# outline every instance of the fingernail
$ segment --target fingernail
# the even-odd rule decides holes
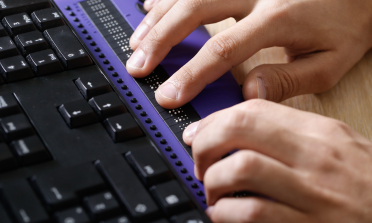
[[[205,211],[209,218],[210,216],[211,218],[212,211],[213,213],[214,206],[210,206],[205,210],[207,211]]]
[[[198,127],[200,123],[200,121],[196,122],[195,122],[191,124],[185,129],[184,136],[188,138],[193,138]]]
[[[175,100],[177,99],[177,95],[178,93],[176,88],[172,83],[168,83],[168,82],[160,86],[160,88],[156,91],[163,97],[171,100]]]
[[[155,0],[147,0],[143,3],[148,6],[152,6],[154,4]]]
[[[256,78],[257,84],[257,97],[260,99],[266,99],[266,91],[263,80],[260,78]]]
[[[149,28],[146,24],[140,24],[135,31],[133,35],[134,35],[134,37],[138,40],[143,40],[144,38],[148,33],[150,29]]]
[[[142,68],[144,65],[146,60],[146,56],[144,52],[140,49],[137,49],[131,56],[127,62],[127,66],[130,66],[136,68]]]

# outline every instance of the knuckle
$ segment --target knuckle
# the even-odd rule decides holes
[[[278,90],[277,95],[278,101],[282,101],[290,97],[295,95],[299,90],[299,81],[296,75],[290,75],[288,71],[284,69],[279,66],[274,66],[273,70],[276,75],[277,80],[278,78]]]
[[[205,1],[201,0],[182,0],[178,2],[180,3],[180,5],[183,10],[185,10],[185,9],[189,11],[196,11],[200,10],[200,9],[203,5]]]
[[[246,124],[250,122],[247,120],[248,116],[246,112],[238,110],[236,110],[232,112],[227,112],[225,113],[221,123],[221,129],[220,127],[221,132],[223,132],[227,138],[232,138],[238,134],[242,130],[247,128],[250,126]]]
[[[236,42],[232,36],[228,35],[216,35],[216,36],[207,42],[206,49],[209,50],[209,51],[211,55],[215,55],[220,58],[224,61],[229,62],[231,61],[234,53],[235,46],[237,45]]]
[[[146,50],[151,51],[153,50],[153,46],[156,45],[162,45],[163,43],[163,41],[161,41],[161,31],[160,31],[158,26],[156,26],[149,32],[144,41],[141,42],[141,48]]]
[[[241,221],[244,222],[254,222],[262,219],[264,215],[265,211],[265,208],[262,202],[261,203],[258,199],[252,198],[247,201],[247,211],[245,212],[240,213],[241,215]]]
[[[258,74],[268,74],[266,75],[259,75],[269,87],[270,91],[267,92],[268,96],[274,101],[279,102],[284,100],[290,97],[295,95],[299,90],[300,82],[296,75],[296,71],[293,71],[289,69],[285,69],[281,66],[271,65],[262,65],[251,71]],[[293,73],[292,75],[289,73]]]
[[[232,172],[233,173],[237,176],[241,176],[241,180],[240,178],[236,179],[238,181],[242,180],[245,181],[249,180],[255,175],[255,171],[259,169],[260,165],[260,160],[258,156],[254,152],[250,151],[245,151],[243,152],[239,152],[233,157],[233,161]]]
[[[186,65],[182,67],[178,73],[177,71],[177,75],[174,75],[174,81],[180,86],[184,86],[182,85],[194,83],[199,80],[197,80],[197,76],[195,72],[190,68]]]
[[[245,111],[256,114],[260,114],[265,110],[271,105],[271,102],[267,101],[268,100],[257,99],[253,99],[247,101],[242,104],[242,109]]]

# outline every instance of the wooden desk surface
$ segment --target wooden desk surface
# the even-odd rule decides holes
[[[357,131],[372,141],[372,50],[370,50],[359,63],[354,66],[340,81],[337,85],[328,91],[320,94],[303,95],[286,100],[282,104],[299,109],[316,113],[343,121],[348,124]],[[276,47],[262,50],[246,61],[242,64],[232,69],[232,73],[241,85],[249,71],[255,67],[262,64],[281,63],[285,63],[285,56],[283,48]],[[235,24],[235,20],[229,19],[216,24],[206,26],[211,35],[213,35]]]

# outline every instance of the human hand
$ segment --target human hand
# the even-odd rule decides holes
[[[284,46],[289,59],[287,64],[262,65],[252,70],[248,75],[244,83],[243,92],[245,99],[260,98],[278,102],[297,95],[322,92],[332,87],[365,53],[372,45],[372,1],[368,0],[330,0],[326,1],[312,0],[258,0],[254,1],[238,0],[231,1],[219,0],[147,0],[144,7],[151,10],[131,37],[130,43],[135,52],[127,64],[127,71],[135,77],[143,77],[149,74],[164,58],[171,49],[200,25],[217,22],[229,17],[234,17],[238,22],[232,27],[220,33],[209,40],[196,56],[178,71],[156,91],[156,98],[159,104],[166,108],[172,108],[179,107],[191,100],[208,84],[215,80],[233,67],[243,62],[261,49],[276,46]]]
[[[372,182],[372,143],[345,124],[339,121],[259,99],[254,99],[215,113],[204,119],[199,123],[194,123],[187,128],[184,133],[184,139],[186,143],[192,146],[196,177],[204,182],[208,204],[214,208],[207,210],[213,222],[244,222],[301,223],[357,223],[367,223],[372,222],[372,198],[371,194]],[[228,196],[237,191],[248,191],[263,195],[261,197],[232,198]],[[235,149],[239,150],[221,161],[221,157]]]

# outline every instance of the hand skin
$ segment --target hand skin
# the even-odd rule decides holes
[[[372,46],[372,0],[366,0],[233,0],[146,0],[145,8],[151,10],[144,19],[131,37],[130,44],[135,51],[127,65],[128,72],[135,77],[143,77],[151,73],[154,69],[165,57],[170,50],[200,25],[214,23],[230,17],[235,18],[238,22],[232,27],[216,35],[207,42],[197,55],[178,71],[156,91],[156,99],[161,106],[169,109],[179,107],[193,99],[205,86],[215,80],[233,67],[243,62],[261,49],[276,46],[285,46],[289,64],[269,64],[258,66],[249,73],[244,83],[243,92],[245,99],[260,98],[278,102],[297,95],[323,92],[335,85],[340,79]]]
[[[213,222],[298,223],[372,223],[372,143],[345,124],[339,121],[314,114],[297,110],[278,104],[259,99],[254,99],[215,113],[202,120],[189,126],[184,133],[184,139],[186,143],[192,146],[197,178],[204,181],[208,205],[213,207],[207,210]],[[249,191],[264,195],[262,197],[233,198],[229,195],[236,191]],[[221,161],[221,157],[234,149],[240,150]]]

